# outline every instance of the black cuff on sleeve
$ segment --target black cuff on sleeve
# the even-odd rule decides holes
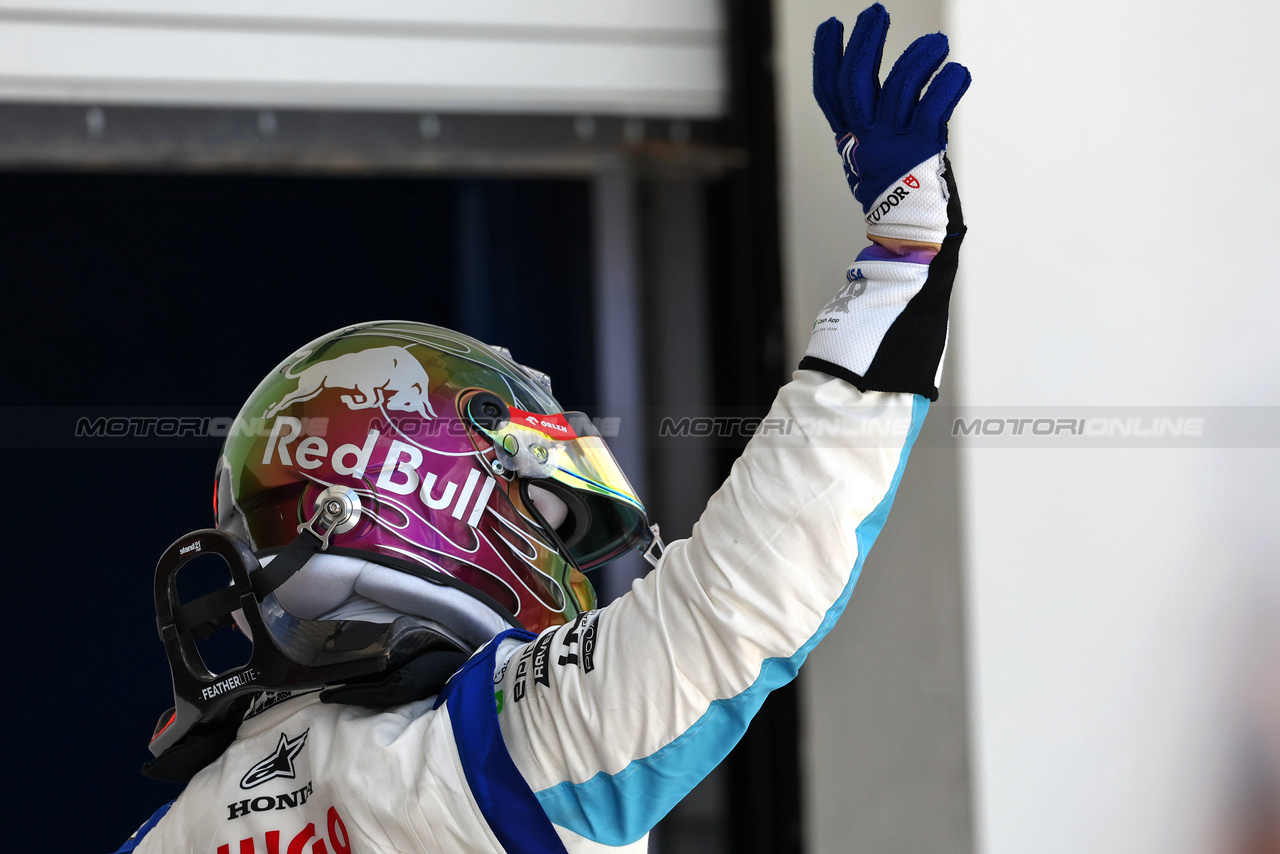
[[[804,356],[797,367],[801,370],[814,370],[822,372],[836,378],[844,380],[864,392],[869,389],[865,378],[843,367],[819,358],[811,356]]]

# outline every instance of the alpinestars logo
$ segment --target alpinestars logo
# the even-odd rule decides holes
[[[859,170],[856,159],[856,151],[858,144],[858,139],[852,133],[848,133],[838,141],[838,146],[847,172],[855,177],[860,177]]]
[[[281,778],[292,779],[296,777],[294,761],[304,748],[309,729],[298,736],[291,739],[281,732],[277,746],[274,752],[254,765],[244,776],[240,782],[240,787],[247,790],[272,780]]]

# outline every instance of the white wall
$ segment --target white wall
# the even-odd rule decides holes
[[[1009,0],[948,0],[948,22],[956,56],[971,65],[975,82],[958,111],[951,145],[970,227],[957,294],[960,322],[954,330],[962,399],[974,405],[1038,404],[1063,410],[1080,404],[1238,406],[1280,404],[1280,349],[1275,345],[1280,303],[1270,252],[1279,224],[1280,176],[1272,162],[1280,124],[1274,38],[1280,30],[1280,6],[1261,2],[1013,2]],[[979,840],[985,852],[1168,854],[1241,851],[1239,813],[1252,771],[1241,760],[1257,686],[1263,678],[1280,685],[1275,658],[1255,655],[1264,644],[1275,648],[1276,607],[1280,462],[1275,435],[1258,435],[1259,449],[1039,450],[1015,446],[965,451],[962,460]],[[1209,419],[1232,419],[1230,410],[1215,409]]]
[[[511,0],[279,0],[269,3],[233,0],[0,0],[0,100],[56,102],[446,110],[512,113],[541,112],[713,117],[724,112],[723,12],[717,0],[558,0],[538,2]]]
[[[993,854],[1238,852],[1249,835],[1248,809],[1280,823],[1280,430],[1256,431],[1252,448],[1176,448],[1044,449],[1017,442],[960,449],[959,536],[947,533],[948,454],[935,447],[914,455],[896,507],[846,616],[805,673],[807,832],[814,851],[964,849],[963,824],[920,806],[948,807],[937,776],[958,765],[947,727],[963,717],[939,664],[959,597],[947,579],[952,544],[963,544],[975,834],[979,849]],[[1262,2],[1080,3],[947,0],[939,3],[888,4],[894,20],[885,65],[914,34],[942,26],[975,79],[953,122],[952,150],[968,222],[941,405],[1040,406],[1068,418],[1081,406],[1205,406],[1209,430],[1239,420],[1230,407],[1280,405],[1280,290],[1271,271],[1280,182],[1271,145],[1280,135],[1280,74],[1273,59],[1280,7]],[[830,136],[806,91],[812,26],[833,12],[851,23],[860,6],[785,0],[777,13],[788,321],[793,355],[803,348],[809,325],[862,240],[855,208],[832,160]],[[915,751],[901,741],[929,721],[936,737]],[[935,705],[933,717],[912,705],[922,699]],[[890,746],[867,745],[869,728]],[[937,634],[905,628],[924,620]]]
[[[964,654],[963,603],[956,450],[945,443],[944,419],[930,418],[913,454],[888,522],[867,562],[845,615],[809,659],[801,675],[804,834],[807,850],[818,854],[961,854],[972,849],[972,829]],[[775,67],[777,71],[785,291],[789,356],[795,365],[803,352],[814,317],[844,282],[844,270],[866,243],[861,213],[847,187],[830,129],[812,98],[810,61],[814,28],[833,13],[842,17],[849,32],[860,6],[818,0],[781,0],[775,3]],[[942,0],[889,3],[892,24],[886,56],[900,52],[913,37],[940,27]],[[944,382],[943,403],[955,403],[953,377]]]

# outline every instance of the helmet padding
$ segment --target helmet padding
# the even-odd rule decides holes
[[[392,622],[397,616],[409,616],[472,649],[476,649],[497,634],[512,626],[504,616],[462,590],[429,581],[372,561],[336,554],[317,554],[274,593],[282,607],[293,616],[306,620],[356,619],[373,622]],[[273,557],[267,556],[261,561],[266,566]]]

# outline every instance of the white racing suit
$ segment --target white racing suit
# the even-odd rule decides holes
[[[618,601],[538,636],[508,631],[477,652],[437,698],[387,709],[320,703],[318,693],[265,695],[251,709],[231,746],[127,843],[140,854],[368,854],[379,852],[589,852],[615,848],[643,852],[648,830],[727,755],[770,690],[786,684],[843,611],[869,550],[883,526],[912,446],[935,392],[946,333],[946,309],[960,236],[958,204],[951,235],[934,261],[921,255],[891,261],[872,247],[850,270],[848,284],[820,316],[805,363],[785,387],[688,539],[670,545],[657,567]],[[888,375],[901,389],[871,391],[867,377]]]

